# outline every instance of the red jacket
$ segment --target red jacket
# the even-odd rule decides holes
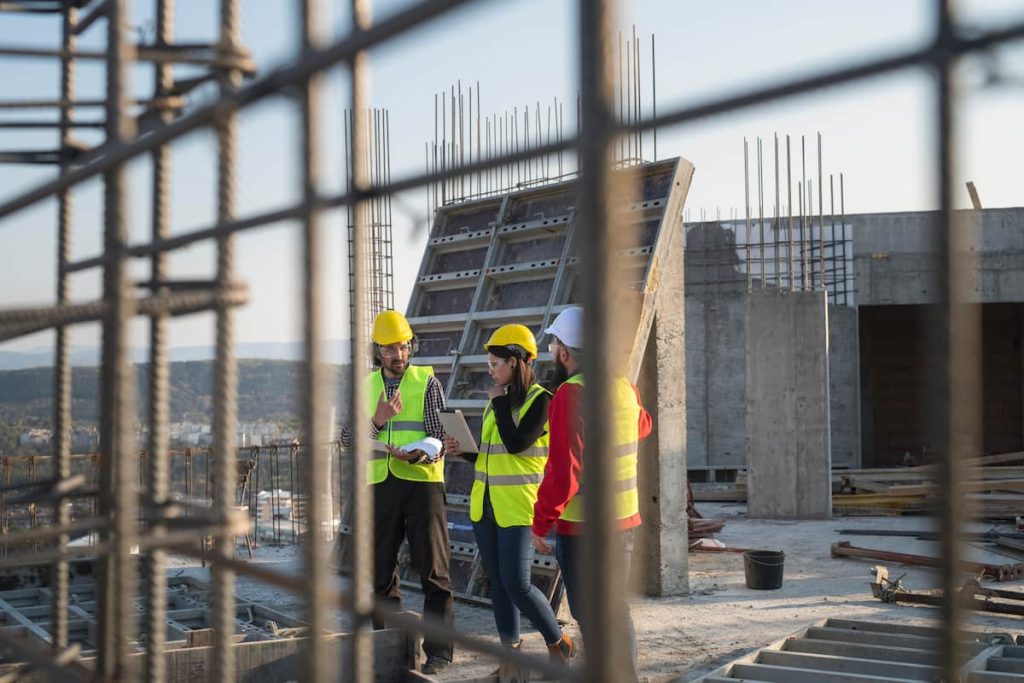
[[[554,524],[557,535],[582,535],[582,524],[559,519],[567,504],[578,491],[583,463],[583,422],[580,410],[583,385],[563,382],[554,395],[549,406],[549,454],[543,479],[539,489],[534,509],[533,533],[538,536],[545,537]],[[652,417],[642,406],[639,394],[634,387],[641,409],[638,421],[639,438],[644,439],[652,432]],[[641,522],[639,513],[619,521],[620,530],[639,526]]]

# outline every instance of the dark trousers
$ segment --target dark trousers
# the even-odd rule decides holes
[[[503,528],[496,523],[488,495],[484,500],[482,520],[472,523],[481,559],[490,581],[490,590],[496,626],[503,645],[516,645],[520,639],[520,612],[524,613],[543,636],[547,644],[556,643],[563,634],[549,603],[542,592],[531,581],[531,571],[534,551],[531,539],[533,529],[529,526],[514,526]]]
[[[556,535],[556,559],[561,569],[563,582],[571,613],[580,626],[584,642],[587,643],[591,625],[586,622],[581,613],[583,597],[580,593],[581,589],[583,557],[582,553],[583,537],[570,535]],[[619,541],[622,545],[623,579],[621,594],[626,599],[628,588],[630,564],[633,547],[633,530],[629,529],[621,533]],[[627,600],[623,606],[631,659],[635,672],[637,652],[635,631]]]
[[[374,495],[375,544],[374,567],[374,592],[379,599],[392,604],[393,609],[401,610],[401,595],[398,571],[398,554],[403,538],[408,540],[412,567],[419,574],[424,595],[423,614],[452,625],[454,620],[453,594],[449,572],[450,551],[445,504],[445,489],[443,483],[406,481],[389,474],[385,480],[375,486]],[[425,638],[423,648],[426,657],[439,656],[450,661],[453,657],[453,646],[450,641]]]

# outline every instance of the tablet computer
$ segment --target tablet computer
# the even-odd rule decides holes
[[[446,408],[444,409],[438,409],[437,413],[447,435],[451,436],[459,442],[461,452],[474,453],[480,452],[478,446],[461,410]]]

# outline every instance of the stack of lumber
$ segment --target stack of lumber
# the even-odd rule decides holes
[[[837,514],[860,515],[893,515],[927,513],[935,510],[939,493],[937,465],[929,464],[921,466],[849,470],[832,470],[833,512]],[[1024,451],[970,458],[965,464],[965,478],[961,483],[966,499],[965,514],[975,518],[1012,520],[1024,514]],[[734,483],[695,484],[692,488],[692,500],[700,502],[747,501],[747,472],[740,471]]]
[[[692,485],[693,500],[700,502],[745,502],[747,498],[747,472],[743,470],[738,472],[735,481],[730,483],[700,483]]]
[[[900,515],[934,511],[938,502],[939,490],[937,465],[931,464],[914,467],[833,471],[833,511],[837,514],[879,514]],[[1024,451],[971,458],[964,466],[965,479],[960,484],[965,495],[965,514],[975,518],[998,519],[1013,519],[1024,514]]]

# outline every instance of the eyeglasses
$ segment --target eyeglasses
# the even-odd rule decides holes
[[[548,346],[548,350],[553,356],[555,353],[555,347],[564,345],[557,338],[553,338],[551,342],[549,342]]]
[[[487,360],[487,366],[489,370],[493,370],[502,365],[506,363],[509,359],[500,359],[497,361],[493,361]]]
[[[393,358],[402,355],[407,355],[411,353],[412,349],[411,344],[405,343],[389,346],[377,346],[382,357]]]

